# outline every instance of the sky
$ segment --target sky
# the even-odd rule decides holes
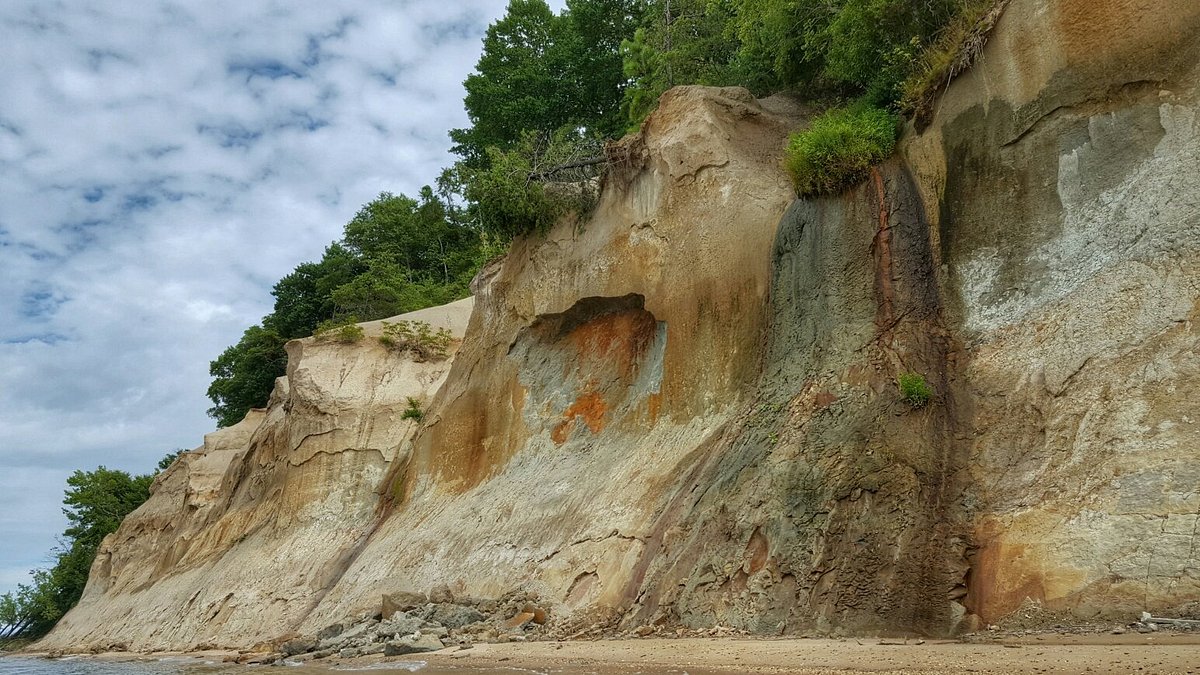
[[[446,131],[466,124],[461,83],[478,59],[483,32],[504,10],[505,0],[204,0],[3,0],[0,4],[0,389],[0,593],[10,590],[46,561],[66,523],[60,508],[65,479],[72,471],[101,465],[145,474],[170,450],[197,447],[216,424],[207,415],[208,363],[272,308],[271,286],[300,262],[316,260],[360,206],[384,191],[414,194],[452,161]]]

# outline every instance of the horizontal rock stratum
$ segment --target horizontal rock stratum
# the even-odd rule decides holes
[[[158,479],[151,499],[104,542],[82,601],[39,646],[50,649],[244,647],[318,633],[332,624],[377,613],[381,596],[445,589],[455,597],[500,598],[518,591],[537,598],[561,633],[592,626],[717,625],[770,634],[827,631],[945,634],[1001,619],[1028,601],[1081,621],[1194,611],[1200,589],[1200,254],[1200,5],[1172,0],[1012,0],[974,67],[950,84],[922,130],[909,129],[897,156],[840,197],[797,201],[780,163],[786,135],[806,122],[806,109],[782,97],[756,101],[745,90],[686,87],[669,91],[639,134],[624,139],[593,214],[524,240],[475,280],[475,298],[408,316],[452,329],[457,339],[451,360],[416,363],[368,339],[349,345],[295,341],[269,407],[208,438]],[[902,402],[895,381],[921,372],[935,394],[923,409]],[[422,422],[402,419],[408,396],[425,401]]]

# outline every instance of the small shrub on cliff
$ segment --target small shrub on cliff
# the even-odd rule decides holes
[[[382,344],[395,351],[411,353],[415,361],[422,362],[434,359],[443,359],[448,356],[449,348],[453,338],[451,332],[445,328],[440,328],[435,332],[429,323],[420,321],[401,321],[394,323],[383,321],[383,333],[379,339]]]
[[[417,398],[411,397],[407,397],[407,407],[402,414],[402,419],[408,420],[421,421],[424,414],[421,408],[421,402]]]
[[[357,325],[357,317],[348,317],[341,320],[332,319],[321,322],[313,333],[314,338],[319,342],[332,342],[348,344],[357,342],[364,338],[364,331],[362,327]]]
[[[902,400],[915,408],[923,407],[929,402],[933,393],[931,388],[920,373],[901,373],[898,378],[898,384]]]
[[[870,105],[859,104],[851,107],[833,109],[816,118],[807,129],[791,135],[785,158],[786,167],[800,196],[812,196],[838,193],[864,180],[871,166],[885,160],[895,148],[898,119],[887,111]]]
[[[956,10],[934,41],[914,59],[909,74],[900,87],[899,108],[920,120],[929,115],[938,92],[947,86],[956,76],[970,67],[981,52],[991,31],[1008,3],[1008,0],[958,0]]]

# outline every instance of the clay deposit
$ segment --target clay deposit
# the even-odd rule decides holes
[[[459,339],[452,360],[418,363],[369,339],[349,345],[290,342],[288,368],[267,409],[209,437],[157,481],[152,498],[104,542],[83,600],[40,645],[46,649],[276,649],[289,640],[311,640],[331,626],[386,620],[383,595],[446,592],[446,604],[475,608],[520,593],[547,614],[543,638],[725,627],[753,634],[948,635],[985,628],[1031,606],[1057,623],[1131,622],[1142,613],[1200,619],[1200,411],[1200,144],[1200,5],[1172,0],[1011,0],[975,66],[950,85],[922,129],[908,128],[897,155],[843,196],[797,201],[780,163],[786,135],[809,119],[803,106],[780,97],[757,101],[744,90],[685,87],[668,92],[641,132],[622,141],[594,213],[515,243],[506,259],[480,272],[472,299],[412,316],[452,328]],[[909,372],[922,374],[935,396],[920,409],[901,401],[896,378]],[[409,396],[425,402],[422,422],[401,419]]]

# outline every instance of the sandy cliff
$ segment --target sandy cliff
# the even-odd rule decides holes
[[[155,481],[151,498],[103,542],[82,600],[45,641],[46,646],[117,645],[132,649],[178,649],[204,645],[247,646],[277,637],[304,619],[341,575],[379,517],[380,490],[389,466],[405,455],[418,423],[401,418],[410,396],[427,402],[446,378],[450,360],[418,362],[388,350],[376,340],[381,326],[366,323],[367,339],[353,345],[315,343],[311,338],[288,343],[289,373],[277,381],[268,409],[251,412],[241,423],[206,436],[203,446],[185,454]],[[401,317],[451,329],[460,339],[473,303],[470,299]]]
[[[785,135],[805,122],[804,110],[780,98],[756,101],[741,89],[680,88],[669,92],[608,178],[595,213],[516,244],[506,259],[477,278],[475,300],[425,312],[463,337],[453,361],[413,364],[369,340],[352,346],[291,342],[289,368],[267,409],[207,439],[161,478],[150,501],[105,542],[83,601],[42,644],[57,649],[116,643],[133,648],[244,647],[378,611],[381,593],[447,587],[459,597],[498,597],[516,589],[538,594],[563,632],[591,626],[729,625],[761,633],[823,631],[948,633],[999,619],[1029,600],[1082,620],[1188,610],[1200,588],[1200,339],[1194,324],[1200,309],[1200,6],[1169,0],[1012,0],[975,67],[952,83],[922,130],[909,129],[897,155],[860,186],[836,198],[796,201],[780,164]],[[931,405],[915,410],[899,399],[896,376],[921,372],[936,391]],[[420,425],[400,419],[407,395],[426,398],[427,415]]]

